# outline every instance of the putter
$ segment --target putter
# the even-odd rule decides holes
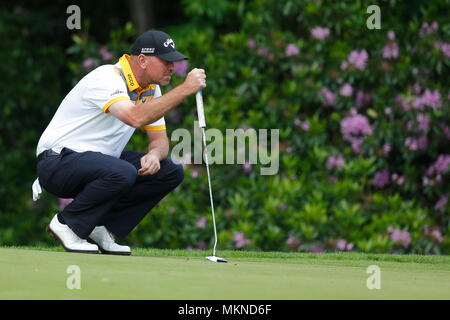
[[[207,171],[208,182],[209,188],[209,192],[211,205],[213,222],[214,232],[214,237],[213,256],[207,256],[206,259],[213,262],[221,262],[225,263],[229,262],[226,259],[216,256],[217,234],[215,219],[214,206],[213,202],[211,182],[210,180],[209,163],[207,154],[206,137],[205,130],[206,124],[203,103],[202,90],[196,93],[196,98],[197,112],[199,121],[199,125],[202,130],[202,137],[204,149],[204,154]]]

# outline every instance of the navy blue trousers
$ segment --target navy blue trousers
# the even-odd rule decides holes
[[[60,214],[68,226],[81,238],[86,239],[95,227],[103,225],[119,239],[125,237],[159,201],[180,184],[184,177],[182,165],[176,164],[169,158],[163,159],[160,163],[160,170],[152,175],[141,176],[136,172],[141,168],[140,158],[146,154],[133,151],[123,151],[120,159],[97,152],[85,152],[79,153],[64,147],[59,155],[49,155],[38,161],[37,166],[37,172],[41,186],[49,192],[61,198],[75,198],[72,202],[66,206]]]

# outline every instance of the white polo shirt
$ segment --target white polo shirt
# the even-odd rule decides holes
[[[161,96],[159,85],[150,85],[145,88],[141,88],[133,74],[129,62],[130,57],[124,54],[116,65],[103,65],[92,71],[82,78],[63,100],[51,121],[43,133],[38,143],[36,155],[50,148],[58,153],[65,147],[78,152],[93,151],[104,153],[118,158],[136,129],[121,121],[109,112],[108,108],[114,103],[121,100],[129,100],[137,104]],[[165,130],[165,120],[162,118],[157,121],[142,128],[144,130]]]

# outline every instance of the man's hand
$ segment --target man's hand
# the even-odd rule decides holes
[[[151,153],[147,153],[146,155],[142,157],[140,161],[141,163],[141,169],[138,170],[138,174],[141,175],[150,175],[155,173],[159,171],[160,169],[160,161],[157,155]]]
[[[206,87],[206,77],[205,70],[203,69],[194,68],[194,69],[190,71],[186,77],[184,82],[183,85],[188,92],[189,94],[193,94],[197,92],[201,89]]]

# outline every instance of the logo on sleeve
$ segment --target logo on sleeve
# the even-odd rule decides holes
[[[114,91],[112,94],[111,92],[111,96],[122,94],[126,93],[125,92],[120,90],[118,90]]]

